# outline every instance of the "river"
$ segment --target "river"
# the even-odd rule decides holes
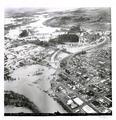
[[[51,57],[50,63],[55,69],[54,69],[50,67],[39,65],[31,65],[18,68],[13,72],[12,77],[17,79],[14,81],[5,81],[5,90],[11,90],[17,93],[22,94],[27,97],[31,101],[39,108],[42,113],[53,113],[58,111],[61,113],[67,113],[60,104],[51,97],[46,93],[43,91],[46,91],[50,89],[50,80],[54,79],[53,78],[53,74],[54,74],[56,70],[54,70],[58,67],[58,64],[55,64],[55,57],[59,52],[60,54],[60,50],[57,50]],[[38,20],[38,21],[29,24],[25,26],[20,26],[20,29],[25,29],[29,27],[34,28],[37,32],[34,33],[40,37],[42,35],[46,36],[41,39],[47,41],[50,36],[54,33],[56,35],[60,33],[54,32],[60,28],[54,28],[43,25],[43,22],[49,18],[45,18],[44,15],[38,15],[40,16],[36,16]],[[16,28],[16,30],[10,30],[8,34],[8,36],[12,38],[13,37],[17,38],[19,33],[19,28]],[[75,54],[77,51],[77,53],[83,49],[88,49],[84,47],[76,49]],[[36,71],[37,73],[39,70],[40,74],[39,75],[35,75]],[[10,112],[10,108],[5,112]],[[89,48],[92,48],[94,46],[89,46]],[[23,111],[27,112],[27,110],[23,109]],[[76,55],[74,54],[70,55],[72,56]],[[65,56],[61,58],[64,59],[62,58],[67,57]],[[15,106],[14,109],[17,109]],[[23,48],[22,49],[23,51]]]
[[[27,97],[31,101],[39,108],[42,113],[53,113],[58,111],[62,113],[67,113],[57,101],[56,101],[46,93],[45,94],[44,90],[48,90],[50,87],[50,80],[53,79],[52,73],[53,75],[55,71],[55,70],[51,68],[45,67],[47,66],[35,65],[29,65],[31,66],[27,66],[16,69],[12,75],[13,78],[17,78],[16,79],[15,81],[5,81],[5,90],[11,90],[15,92],[23,95]],[[42,74],[38,76],[39,75],[33,75],[39,70],[41,73],[42,71]],[[10,110],[9,108],[7,111],[7,113],[9,109]],[[16,109],[16,108],[17,107],[13,108]],[[26,110],[25,112],[27,112]]]
[[[29,65],[31,66],[26,66],[19,68],[16,69],[11,76],[17,80],[13,81],[5,81],[5,90],[11,90],[17,93],[22,94],[25,96],[37,106],[42,113],[53,113],[58,111],[61,113],[67,113],[60,104],[51,97],[46,93],[45,94],[44,90],[46,91],[51,88],[50,84],[50,80],[54,79],[53,78],[52,74],[55,73],[55,69],[49,68],[45,66],[37,65]],[[35,17],[35,18],[37,21],[24,26],[17,27],[17,28],[12,30],[12,28],[9,32],[6,36],[7,36],[14,39],[18,38],[18,36],[20,32],[21,29],[25,29],[29,27],[34,28],[35,32],[36,35],[39,36],[40,40],[48,40],[48,36],[49,38],[53,32],[55,35],[59,34],[54,32],[60,28],[54,28],[43,25],[43,22],[49,18],[45,18],[43,14],[42,15],[36,16]],[[41,75],[33,75],[39,70],[41,73]],[[6,110],[6,112],[10,112],[10,108]],[[27,110],[23,109],[23,111],[27,112]],[[14,110],[18,108],[14,107]],[[46,36],[41,38],[41,36]],[[11,110],[13,111],[13,106]],[[21,107],[20,110],[18,111],[21,111]],[[22,49],[23,51],[23,46]],[[54,66],[54,63],[53,64]]]

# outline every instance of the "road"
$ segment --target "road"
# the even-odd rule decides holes
[[[84,51],[88,51],[94,49],[96,49],[97,47],[97,49],[102,47],[103,46],[107,44],[109,38],[105,36],[104,38],[104,42],[103,40],[102,42],[97,44],[98,45],[91,45],[83,49],[83,48],[78,50],[76,53],[71,53],[73,54],[69,55],[67,62],[68,65],[70,63],[68,62],[72,59],[71,58],[77,55],[81,52]],[[77,96],[79,98],[83,101],[83,104],[77,109],[80,109],[81,111],[81,109],[84,105],[88,105],[96,112],[99,113],[99,111],[97,108],[93,107],[93,105],[88,103],[90,103],[90,101],[88,102],[83,99],[78,93],[77,91],[79,90],[75,91],[74,92]],[[65,90],[67,90],[67,85],[65,84],[59,84],[64,87],[65,87]],[[75,111],[71,110],[67,104],[64,105],[68,107],[66,108],[70,110],[73,112]],[[58,94],[56,94],[63,103],[64,103],[64,100],[59,97]],[[65,76],[69,78],[66,79],[72,79],[72,76],[68,77],[70,76]],[[58,51],[55,55],[61,51],[62,50],[58,50]],[[97,95],[103,97],[99,94],[97,94]],[[54,58],[56,57],[51,58],[53,59],[54,62]],[[64,57],[62,60],[65,59]]]
[[[32,66],[24,67],[20,68],[16,70],[15,71],[13,74],[16,79],[16,81],[10,81],[12,82],[5,81],[5,90],[11,90],[24,95],[37,105],[41,110],[44,114],[44,112],[49,113],[53,113],[56,111],[58,111],[62,113],[66,112],[62,107],[62,106],[57,103],[54,99],[49,96],[44,92],[41,89],[47,88],[50,80],[47,79],[51,79],[47,77],[52,75],[50,74],[53,74],[52,69],[51,70],[44,66],[39,65],[30,65]],[[36,30],[40,32],[42,35],[46,33],[49,33],[49,35],[55,31],[56,31],[56,28],[53,28],[55,29],[43,25],[43,23],[46,19],[42,16],[38,19],[41,19],[41,21],[38,21],[34,23],[31,23],[27,26],[21,26],[21,29],[25,29],[29,26],[33,28],[36,27]],[[58,68],[60,61],[56,61],[56,56],[62,52],[62,51],[71,54],[67,51],[63,51],[62,49],[57,49],[52,55],[50,61],[52,67],[56,69],[55,70]],[[97,46],[95,45],[89,46],[83,49],[84,48],[77,49],[77,51],[76,51],[70,55],[69,54],[69,58],[71,58],[81,52],[82,50],[86,50],[93,49],[96,47],[101,47],[104,43],[105,45],[106,40],[104,40],[103,43],[98,44]],[[38,77],[38,76],[33,75],[34,73],[35,72],[39,70],[37,69],[40,69],[43,68],[45,69],[43,75]],[[12,38],[13,36],[13,39],[15,35],[15,31],[14,32],[11,30],[8,35]],[[19,34],[15,36],[17,38]],[[35,34],[36,34],[38,35],[39,34],[35,32]],[[19,30],[18,28],[18,30],[16,29],[18,32]],[[65,58],[64,56],[63,60]],[[45,37],[44,39],[46,40]],[[23,77],[22,75],[23,73]]]
[[[97,49],[100,48],[106,44],[107,44],[109,38],[106,36],[104,36],[104,41],[101,42],[96,45],[90,45],[87,47],[80,49],[75,53],[71,55],[70,56],[68,60],[67,59],[67,64],[69,64],[70,59],[77,55],[83,51],[86,51],[91,50],[97,48]]]

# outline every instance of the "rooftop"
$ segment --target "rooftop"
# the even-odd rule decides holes
[[[86,105],[83,107],[83,110],[88,113],[95,113],[97,112],[93,110],[90,106]]]
[[[78,98],[73,99],[78,105],[82,105],[83,103],[83,102],[80,98],[76,97]]]

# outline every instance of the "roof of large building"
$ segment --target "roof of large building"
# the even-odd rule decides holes
[[[88,113],[95,113],[97,112],[93,110],[90,106],[86,105],[83,107],[83,110]]]
[[[78,105],[82,105],[83,103],[83,102],[80,98],[76,97],[78,98],[73,99]]]

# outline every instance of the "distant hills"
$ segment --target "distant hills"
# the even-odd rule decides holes
[[[109,26],[107,26],[108,24],[106,23],[110,23],[111,23],[111,9],[109,8],[80,8],[76,10],[66,11],[61,13],[63,14],[54,15],[44,23],[45,25],[55,27],[68,27],[81,24],[82,26],[86,26],[86,25],[90,27],[91,25],[95,27],[100,26],[102,26],[102,29],[104,25],[104,29],[110,29],[110,25],[110,24],[109,25]],[[97,26],[96,25],[97,23]]]

